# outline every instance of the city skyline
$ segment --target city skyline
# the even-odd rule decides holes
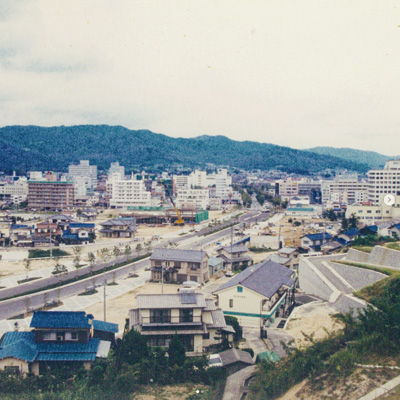
[[[145,1],[120,1],[112,4],[106,1],[4,1],[0,2],[0,74],[2,86],[0,126],[15,125],[32,125],[47,126],[93,124],[121,125],[131,129],[145,129],[175,137],[192,137],[204,135],[223,135],[235,140],[249,140],[301,149],[317,146],[347,147],[378,152],[390,156],[397,155],[399,116],[396,107],[400,99],[398,72],[399,54],[395,51],[398,42],[400,15],[395,4],[366,1],[361,4],[354,1],[320,2],[315,0],[292,3],[288,1],[221,2]]]

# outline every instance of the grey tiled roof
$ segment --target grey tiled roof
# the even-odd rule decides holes
[[[207,253],[203,251],[191,250],[167,249],[155,248],[150,259],[152,260],[171,261],[194,262],[201,263],[204,259],[206,257]]]
[[[207,324],[208,328],[223,328],[227,326],[225,320],[223,312],[221,309],[217,309],[213,311],[211,311],[213,322],[212,324]]]
[[[219,355],[222,361],[224,367],[225,366],[232,364],[236,362],[243,362],[249,364],[254,364],[254,361],[249,353],[238,349],[232,348],[234,349],[227,350],[223,352],[219,353]]]
[[[271,261],[272,261],[282,265],[286,264],[286,263],[290,262],[290,258],[282,257],[277,254],[273,254],[268,257]]]
[[[229,253],[234,253],[247,252],[248,250],[248,248],[246,246],[242,245],[237,245],[232,247],[232,252],[230,246],[225,246],[220,249],[222,249]]]
[[[278,252],[278,253],[287,254],[289,255],[297,251],[297,249],[295,248],[285,247],[281,249]]]
[[[211,299],[206,299],[207,308],[204,310],[211,311],[216,310],[216,308],[214,300],[210,298]]]
[[[137,309],[161,309],[184,308],[206,308],[207,304],[203,294],[201,293],[193,293],[194,297],[195,303],[182,303],[182,294],[176,293],[178,294],[138,294],[136,298],[137,300]]]
[[[219,287],[215,292],[217,292],[238,285],[248,288],[270,299],[279,289],[283,285],[291,287],[295,282],[291,277],[293,271],[288,268],[281,265],[270,260],[268,260],[258,264],[247,268],[242,272],[235,276],[227,282]]]

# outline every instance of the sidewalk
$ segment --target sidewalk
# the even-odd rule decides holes
[[[127,278],[120,280],[115,280],[119,285],[111,286],[107,286],[106,294],[107,294],[106,298],[109,300],[120,296],[145,284],[150,278],[150,271],[140,271],[137,278]],[[97,288],[98,293],[86,296],[80,296],[78,295],[62,299],[63,305],[52,309],[52,311],[76,311],[83,310],[87,307],[103,300],[103,287]],[[29,330],[29,326],[32,316],[22,319],[0,320],[0,338],[5,332],[14,330],[14,325],[17,321],[20,330],[22,331]],[[102,316],[96,316],[101,320]],[[124,327],[120,327],[121,333]]]

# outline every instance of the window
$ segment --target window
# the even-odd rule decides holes
[[[233,308],[233,299],[230,299],[229,302],[229,307],[232,308]]]
[[[179,312],[179,321],[180,323],[189,322],[193,322],[193,309],[180,309]]]
[[[237,288],[237,292],[242,293],[243,291],[243,287],[239,286]]]
[[[150,323],[170,323],[171,321],[171,319],[170,310],[150,310]]]
[[[66,332],[65,336],[65,340],[77,341],[78,339],[78,332]]]
[[[56,340],[56,333],[54,332],[45,332],[43,335],[43,339],[44,341],[51,340]]]

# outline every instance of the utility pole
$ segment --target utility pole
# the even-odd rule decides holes
[[[163,295],[164,276],[164,265],[162,262],[161,269],[161,279],[162,277],[161,281],[162,285],[161,286],[161,291]]]
[[[105,273],[104,276],[104,320],[106,323],[106,291],[107,281],[105,277]]]

